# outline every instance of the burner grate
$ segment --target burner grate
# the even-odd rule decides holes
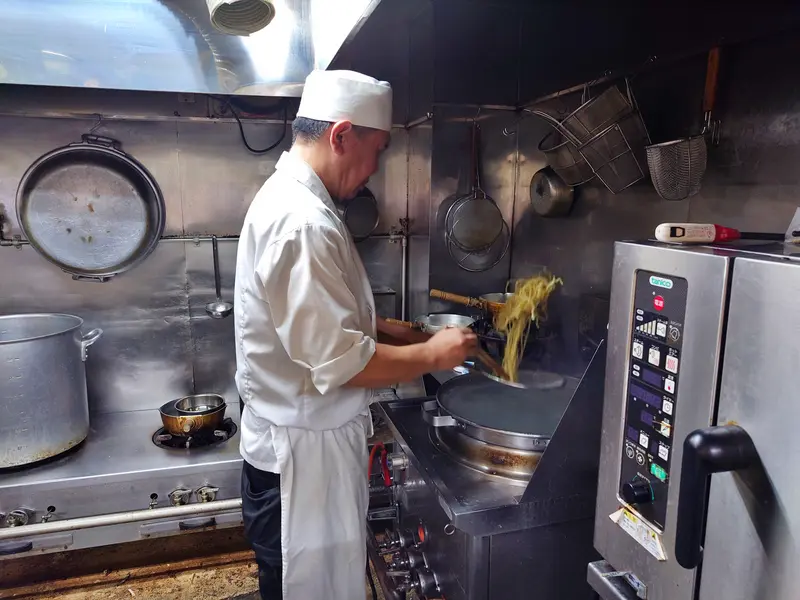
[[[152,440],[155,445],[160,448],[181,450],[182,449],[196,449],[212,447],[224,443],[236,434],[238,428],[231,418],[226,418],[220,426],[220,427],[214,430],[203,431],[187,436],[178,436],[170,434],[164,427],[158,429],[152,436]]]

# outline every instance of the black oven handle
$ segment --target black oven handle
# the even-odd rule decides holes
[[[687,436],[684,442],[680,480],[675,551],[676,561],[686,569],[696,568],[701,561],[707,494],[710,474],[742,470],[759,464],[759,457],[752,439],[744,429],[736,425],[724,425],[695,430]]]

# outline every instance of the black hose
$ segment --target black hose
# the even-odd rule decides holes
[[[372,600],[378,600],[377,592],[372,573],[370,566],[369,556],[367,556],[366,567],[366,573],[369,584],[370,585],[371,597]]]
[[[250,146],[245,135],[241,119],[229,101],[228,103],[228,107],[236,121],[238,125],[242,141],[247,149],[251,153],[260,155],[267,153],[277,147],[285,139],[288,122],[288,102],[284,102],[283,107],[283,114],[284,120],[281,134],[276,142],[263,149],[256,149]]]

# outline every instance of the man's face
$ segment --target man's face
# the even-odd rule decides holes
[[[333,128],[332,142],[334,146],[339,174],[338,197],[342,200],[352,199],[366,185],[369,179],[378,169],[381,155],[388,146],[390,137],[388,132],[374,129],[362,128],[355,129],[348,123],[342,132],[338,131],[340,123],[336,123]]]

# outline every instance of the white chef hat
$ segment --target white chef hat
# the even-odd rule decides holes
[[[316,70],[307,76],[297,116],[322,121],[333,122],[347,120],[355,125],[387,131],[391,130],[392,112],[392,89],[389,83],[352,71],[328,71]]]

